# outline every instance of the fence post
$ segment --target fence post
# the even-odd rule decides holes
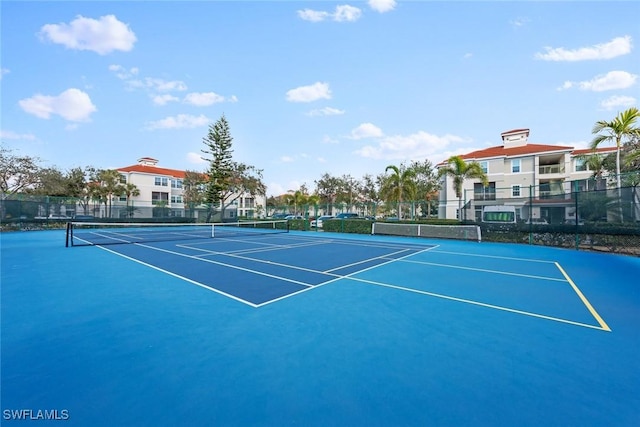
[[[579,251],[579,244],[580,240],[579,231],[579,223],[578,200],[578,194],[579,194],[576,181],[574,181],[574,187],[573,191],[574,195],[575,220],[575,249]]]
[[[532,219],[533,203],[533,198],[534,186],[530,184],[529,189],[529,245],[533,244],[533,223]]]

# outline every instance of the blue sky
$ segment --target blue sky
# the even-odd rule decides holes
[[[373,0],[369,1],[283,1],[1,2],[1,129],[3,145],[17,153],[41,157],[44,165],[66,169],[77,166],[109,168],[131,165],[144,156],[157,158],[161,167],[205,171],[200,155],[208,126],[225,114],[233,137],[234,159],[263,169],[269,195],[277,195],[305,184],[311,189],[324,172],[337,176],[349,174],[356,178],[383,173],[387,165],[426,159],[438,164],[449,156],[501,144],[500,133],[511,129],[530,128],[530,142],[586,147],[592,138],[591,130],[596,120],[608,120],[640,100],[640,24],[640,2],[453,2]]]

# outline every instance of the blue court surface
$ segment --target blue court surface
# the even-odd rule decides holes
[[[64,231],[33,231],[1,234],[1,401],[3,425],[47,424],[85,426],[640,426],[640,258],[522,245],[308,232],[64,248]]]

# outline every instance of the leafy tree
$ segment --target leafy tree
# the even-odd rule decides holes
[[[4,147],[0,146],[0,191],[3,197],[23,191],[32,187],[39,183],[40,179],[40,172],[41,168],[38,164],[41,160],[36,157],[14,155],[12,151]]]
[[[190,217],[194,216],[195,207],[205,203],[206,196],[205,192],[207,177],[205,174],[195,171],[190,171],[185,171],[185,176],[183,180],[183,203],[187,206],[190,213]]]
[[[118,196],[124,194],[126,188],[120,183],[121,175],[117,170],[111,169],[106,170],[102,169],[92,171],[91,179],[95,184],[91,186],[91,197],[104,203],[106,216],[110,219],[112,212],[112,200],[114,196]]]
[[[263,170],[257,168],[253,166],[244,164],[243,163],[233,162],[232,165],[232,183],[227,192],[223,194],[223,200],[231,203],[243,195],[249,194],[250,196],[265,195],[266,191],[266,186],[263,181]]]
[[[337,196],[340,191],[342,182],[341,179],[330,175],[329,173],[324,173],[319,180],[315,180],[316,190],[317,193],[320,198],[320,202],[324,204],[329,204],[330,206],[328,214],[332,214],[333,205],[336,201]]]
[[[488,185],[488,180],[480,164],[474,161],[468,163],[460,156],[452,156],[447,161],[447,165],[440,168],[438,172],[438,177],[448,176],[452,178],[455,193],[459,203],[458,211],[460,215],[460,219],[462,219],[462,194],[464,181],[467,179],[479,179],[485,187]]]
[[[416,176],[415,171],[402,165],[398,167],[394,165],[390,165],[386,167],[385,172],[391,171],[391,173],[384,182],[381,192],[387,201],[393,201],[397,203],[397,209],[398,219],[402,219],[402,202],[405,200],[414,200],[416,193],[416,184],[415,180]]]
[[[415,175],[416,189],[416,196],[418,200],[424,200],[426,203],[426,210],[427,216],[431,216],[432,206],[432,202],[437,196],[439,191],[440,185],[437,174],[434,169],[432,163],[428,160],[424,160],[423,162],[415,161],[411,162],[409,168],[414,171]]]
[[[64,174],[59,170],[54,167],[50,167],[46,168],[42,168],[39,172],[39,180],[29,192],[35,194],[40,195],[60,197],[66,196],[68,191],[68,183]]]
[[[206,188],[205,200],[209,205],[209,210],[207,216],[207,222],[210,222],[216,206],[220,205],[223,218],[225,208],[224,204],[225,198],[228,194],[233,184],[232,180],[233,176],[232,143],[233,139],[230,134],[229,125],[224,115],[214,124],[209,126],[208,135],[202,140],[206,147],[202,152],[210,157],[202,157],[209,162],[208,180]]]
[[[380,201],[379,196],[379,186],[375,179],[372,175],[365,174],[361,181],[361,187],[360,192],[362,196],[364,202],[371,203],[376,203]]]

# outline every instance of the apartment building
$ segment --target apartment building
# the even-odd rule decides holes
[[[575,149],[569,146],[547,145],[529,143],[530,129],[514,129],[501,134],[503,144],[461,155],[466,162],[476,161],[480,164],[490,183],[486,187],[477,179],[466,179],[463,185],[463,210],[459,213],[459,202],[453,186],[453,179],[449,176],[443,177],[442,187],[439,201],[439,218],[457,218],[480,221],[484,206],[506,205],[515,207],[517,219],[526,221],[538,219],[553,223],[559,223],[569,220],[575,220],[575,202],[571,197],[571,191],[593,190],[594,181],[591,179],[593,174],[580,156],[593,151],[586,149]],[[615,152],[615,146],[596,150],[604,155]],[[440,167],[446,165],[446,161],[436,165]]]
[[[158,166],[158,160],[150,157],[142,157],[133,165],[117,168],[121,176],[121,184],[129,183],[135,185],[140,195],[130,197],[128,203],[126,195],[122,195],[114,204],[114,212],[111,216],[149,217],[162,216],[185,217],[194,217],[198,219],[206,215],[206,210],[202,207],[190,207],[185,204],[183,186],[185,171]],[[225,217],[217,220],[233,220],[239,217],[253,218],[257,216],[259,206],[265,206],[265,197],[242,194],[237,197],[225,207]]]

